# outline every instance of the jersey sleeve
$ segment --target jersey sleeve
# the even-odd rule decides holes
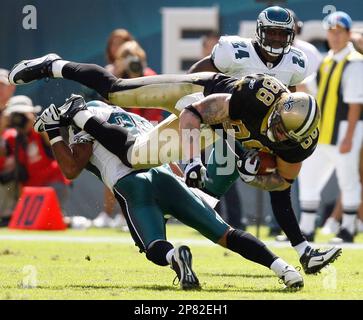
[[[223,73],[227,73],[230,71],[231,67],[233,64],[234,54],[232,44],[234,38],[236,38],[236,42],[238,40],[237,37],[223,36],[219,39],[219,41],[214,47],[211,56],[212,62],[213,60],[214,65],[219,71]]]
[[[282,148],[278,150],[274,150],[274,153],[278,156],[283,160],[290,163],[298,163],[303,161],[309,157],[315,150],[318,143],[319,135],[319,131],[318,129],[316,133],[314,136],[312,135],[305,140],[305,141],[301,143],[296,145],[296,147],[291,148]]]
[[[303,161],[311,155],[314,151],[316,147],[316,145],[312,148],[310,148],[306,150],[301,150],[301,148],[299,147],[295,149],[286,150],[282,152],[276,152],[276,155],[280,157],[283,160],[289,163],[298,163]]]
[[[308,76],[309,64],[307,56],[300,50],[296,48],[295,49],[291,49],[291,53],[287,59],[291,59],[290,63],[291,63],[293,71],[294,71],[290,81],[289,86],[295,86],[303,82],[304,79]]]

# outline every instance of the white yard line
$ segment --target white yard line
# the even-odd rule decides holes
[[[122,244],[133,244],[131,237],[112,237],[88,236],[90,237],[82,236],[69,236],[47,235],[32,234],[24,235],[9,235],[0,235],[0,246],[1,244],[1,240],[19,241],[23,241],[30,242],[28,241],[41,242],[53,242],[76,243],[99,243]],[[210,246],[215,245],[207,239],[191,239],[173,238],[169,238],[169,242],[170,241],[175,244],[180,243],[198,246]],[[267,246],[273,248],[286,248],[291,246],[288,242],[264,241]],[[352,244],[344,244],[338,246],[349,249],[363,249],[363,243],[354,243]],[[332,246],[327,243],[314,243],[314,246]]]

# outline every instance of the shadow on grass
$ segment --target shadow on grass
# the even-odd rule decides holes
[[[202,275],[214,277],[218,276],[219,277],[232,277],[251,278],[257,279],[266,278],[275,278],[276,276],[272,274],[270,275],[252,274],[246,274],[234,273],[236,274],[230,273],[199,273]]]
[[[129,290],[131,286],[124,285],[120,285],[114,284],[110,285],[84,284],[73,284],[69,285],[65,284],[67,285],[38,285],[34,288],[23,288],[23,287],[19,285],[15,287],[10,285],[4,285],[0,286],[0,289],[15,289],[34,290],[38,289],[45,290],[56,290],[75,289],[80,289],[85,290],[89,289],[93,290],[102,289],[102,290],[107,289],[120,289]]]
[[[197,292],[202,294],[204,293],[208,294],[209,293],[224,293],[228,292],[249,293],[291,293],[291,291],[276,288],[256,289],[251,289],[247,288],[245,289],[238,287],[233,286],[233,287],[229,286],[225,288],[209,288],[205,285],[202,284],[202,290],[197,290],[183,291],[177,286],[159,286],[151,285],[133,286],[129,288],[136,289],[148,290],[155,291],[153,290],[165,291],[186,292]]]
[[[291,291],[275,288],[258,289],[244,288],[229,285],[224,288],[214,288],[202,283],[202,290],[196,290],[184,291],[180,289],[179,285],[175,286],[157,285],[152,284],[148,285],[116,285],[118,284],[110,285],[99,285],[83,284],[59,285],[38,285],[36,288],[30,289],[21,288],[20,286],[14,287],[15,286],[5,285],[1,286],[1,289],[17,289],[32,290],[64,290],[68,289],[81,290],[103,290],[107,289],[112,290],[121,290],[134,291],[138,290],[155,291],[166,291],[179,292],[183,293],[188,292],[193,293],[191,292],[207,293],[224,293],[228,292],[249,293],[290,293]]]

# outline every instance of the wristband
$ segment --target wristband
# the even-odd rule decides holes
[[[63,138],[61,136],[57,136],[55,137],[50,140],[50,144],[53,145],[58,142],[61,141],[63,141]]]

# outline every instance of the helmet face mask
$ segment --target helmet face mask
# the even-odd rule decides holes
[[[269,118],[268,123],[267,135],[269,139],[273,142],[281,142],[285,141],[289,139],[285,128],[283,122],[282,122],[280,113],[276,110],[274,111],[273,111]]]
[[[273,142],[283,142],[289,141],[295,143],[300,143],[310,136],[317,127],[320,117],[320,112],[315,100],[312,96],[301,92],[295,92],[297,93],[283,94],[280,99],[275,102],[273,111],[268,120],[267,137]]]
[[[257,18],[256,37],[258,43],[267,53],[273,56],[278,56],[289,52],[295,36],[294,25],[294,20],[290,12],[283,8],[276,6],[270,7],[262,11]]]

